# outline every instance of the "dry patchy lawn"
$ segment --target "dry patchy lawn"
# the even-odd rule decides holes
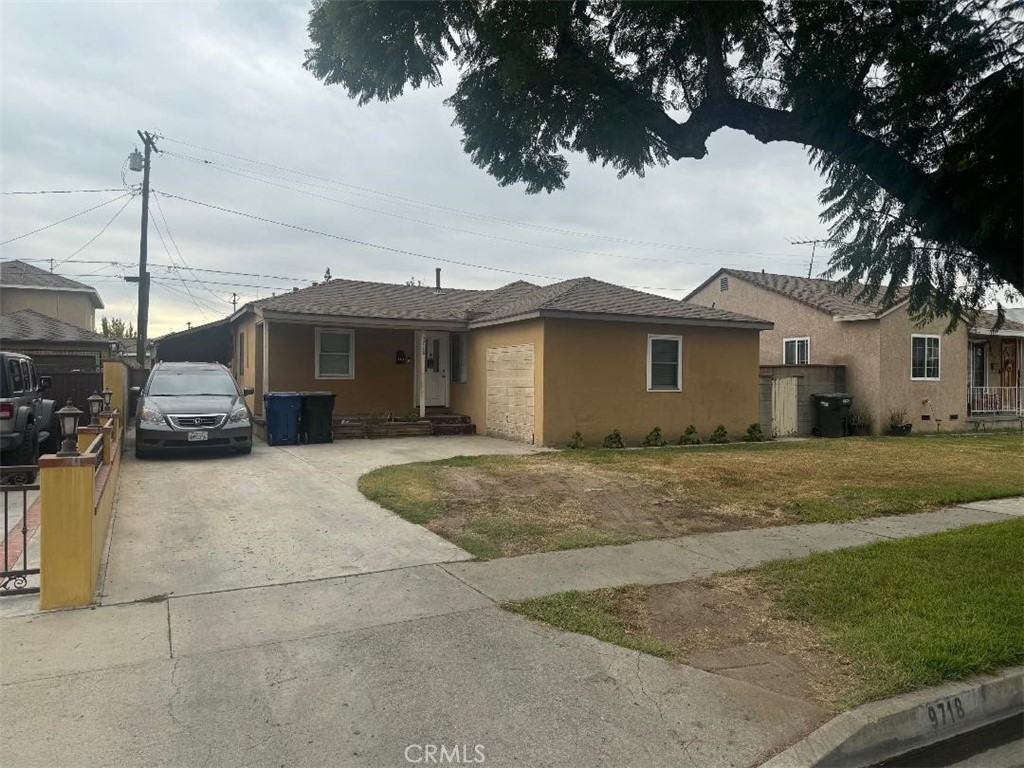
[[[360,478],[360,490],[371,499],[449,539],[482,559],[727,530],[921,512],[963,502],[1024,494],[1024,438],[1017,434],[897,437],[634,450],[581,450],[516,457],[501,456],[461,457],[443,461],[384,467]]]

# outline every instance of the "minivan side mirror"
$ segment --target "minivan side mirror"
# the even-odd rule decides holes
[[[52,378],[49,376],[39,376],[39,387],[40,391],[45,391],[49,389],[52,385]]]
[[[252,387],[247,387],[243,388],[243,396],[247,396],[254,395],[255,391],[256,390]]]

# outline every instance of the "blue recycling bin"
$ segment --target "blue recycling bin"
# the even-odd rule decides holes
[[[270,392],[264,394],[264,409],[266,417],[266,441],[268,445],[293,445],[299,443],[299,421],[302,398],[299,392]]]

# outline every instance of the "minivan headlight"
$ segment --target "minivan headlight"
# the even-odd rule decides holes
[[[164,416],[161,411],[152,406],[146,405],[142,408],[140,415],[140,423],[163,424],[164,422]]]
[[[240,404],[232,411],[229,417],[229,422],[241,422],[249,420],[249,412],[245,404]]]

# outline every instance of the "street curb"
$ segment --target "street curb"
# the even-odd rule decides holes
[[[839,715],[796,744],[762,764],[761,768],[863,768],[974,730],[1024,712],[1024,667],[1012,667],[995,676],[983,676],[925,689],[878,702],[872,702]]]

